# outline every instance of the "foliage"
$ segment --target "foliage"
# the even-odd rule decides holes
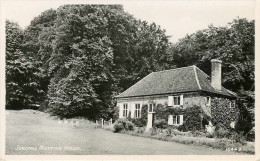
[[[143,127],[147,125],[147,119],[148,111],[148,107],[146,104],[142,106],[141,115],[141,117],[139,118],[131,118],[131,111],[129,111],[128,118],[126,119],[134,123],[136,127]]]
[[[230,131],[221,127],[219,128],[215,131],[213,135],[215,136],[213,137],[222,138],[229,138],[230,136]]]
[[[211,110],[212,120],[213,124],[214,124],[221,127],[225,129],[229,129],[231,128],[230,124],[233,120],[235,122],[237,121],[239,116],[239,112],[238,108],[230,108],[230,101],[229,99],[221,98],[212,98],[211,103]]]
[[[131,131],[134,130],[134,124],[132,122],[125,120],[117,120],[119,121],[115,122],[113,130],[113,132],[119,132],[123,130],[127,131]]]
[[[186,36],[174,45],[170,43],[164,30],[154,23],[149,24],[145,21],[138,20],[123,10],[123,5],[64,5],[55,10],[51,9],[34,18],[29,25],[23,32],[16,23],[6,22],[6,69],[6,108],[27,108],[31,105],[42,104],[41,109],[45,109],[54,115],[67,118],[81,116],[89,119],[117,117],[116,101],[113,97],[128,88],[148,74],[155,71],[191,65],[196,65],[210,76],[210,60],[216,58],[223,61],[223,85],[243,96],[247,95],[239,109],[246,115],[248,110],[250,116],[244,116],[240,118],[237,130],[242,131],[246,134],[254,124],[254,100],[251,96],[254,91],[254,26],[255,22],[239,18],[235,19],[225,27],[215,27],[211,25],[208,28]],[[156,109],[158,119],[167,119],[169,114],[182,112],[182,110],[166,109],[162,105]],[[186,130],[190,130],[192,126],[188,124],[194,124],[197,131],[202,127],[198,121],[192,123],[184,120]],[[142,122],[139,126],[146,125],[147,115],[137,122]],[[251,125],[246,124],[253,121]]]
[[[154,123],[154,127],[158,128],[165,129],[168,127],[168,122],[163,119],[159,120],[155,120]]]
[[[246,97],[241,97],[237,102],[237,106],[239,110],[239,116],[238,121],[235,127],[236,131],[239,132],[243,132],[244,135],[246,135],[253,129],[254,125],[254,103],[255,101],[253,97],[249,95],[244,96]],[[254,136],[254,135],[252,135],[251,137],[253,140]],[[253,103],[250,103],[251,102]]]
[[[194,105],[188,107],[184,109],[183,107],[171,108],[166,105],[158,104],[155,108],[155,112],[156,118],[155,125],[159,127],[157,128],[166,128],[168,125],[168,115],[183,115],[183,125],[179,127],[181,131],[187,131],[204,130],[204,127],[202,123],[203,119],[204,117],[204,119],[209,121],[210,119],[210,117],[206,115],[203,111],[200,106]]]
[[[224,27],[215,27],[211,25],[206,29],[200,30],[195,33],[188,35],[181,39],[177,43],[172,45],[169,51],[169,60],[178,67],[186,66],[195,64],[199,67],[209,75],[210,75],[210,60],[215,58],[222,60],[223,82],[224,87],[227,87],[233,91],[238,92],[240,88],[248,91],[253,90],[254,82],[254,38],[255,33],[254,28],[254,21],[249,21],[243,18],[236,18],[230,23]]]
[[[44,92],[39,85],[39,82],[42,77],[36,60],[29,56],[27,52],[24,47],[24,33],[20,27],[15,23],[11,22],[7,20],[6,23],[6,90],[7,88],[6,95],[6,108],[9,109],[37,108],[37,105],[40,101]]]

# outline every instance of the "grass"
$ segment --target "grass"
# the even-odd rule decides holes
[[[131,131],[122,131],[120,132],[126,134],[130,135],[156,139],[165,141],[181,143],[182,144],[191,144],[199,146],[205,146],[217,149],[219,149],[227,151],[236,151],[242,153],[254,154],[255,152],[255,148],[253,144],[244,144],[236,142],[233,141],[225,138],[221,139],[217,138],[197,137],[192,136],[189,132],[181,132],[177,130],[172,133],[174,134],[168,135],[164,134],[166,133],[160,132],[155,132],[151,130],[148,132],[143,131],[145,130],[138,130],[141,128],[136,128],[135,130]],[[113,129],[111,127],[107,129],[109,130]]]
[[[52,117],[45,113],[31,110],[22,110],[20,111],[8,111],[9,114],[6,115],[6,155],[36,155],[40,154],[57,155],[105,155],[109,154],[120,155],[192,155],[227,155],[240,154],[238,153],[225,151],[199,146],[181,144],[174,142],[169,142],[161,141],[157,139],[153,139],[122,134],[114,133],[101,129],[96,128],[95,124],[87,120],[82,119],[78,119],[80,125],[75,127],[69,124],[65,124],[53,117]]]

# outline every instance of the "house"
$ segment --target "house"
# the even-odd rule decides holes
[[[224,88],[221,84],[221,67],[222,61],[214,59],[211,62],[211,78],[205,73],[197,67],[195,65],[191,66],[168,70],[153,72],[148,75],[126,90],[117,96],[117,105],[119,108],[119,118],[124,118],[129,117],[129,113],[131,118],[141,118],[142,106],[146,104],[148,105],[148,115],[147,128],[151,128],[153,126],[154,114],[153,107],[157,104],[168,104],[168,107],[173,107],[171,108],[182,106],[184,109],[190,105],[196,105],[200,106],[207,115],[211,116],[211,103],[212,99],[217,98],[225,98],[225,100],[229,100],[230,107],[234,107],[235,105],[236,94],[233,92]],[[183,125],[183,115],[175,116],[168,116],[168,124],[173,125]]]

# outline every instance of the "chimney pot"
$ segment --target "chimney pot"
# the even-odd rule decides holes
[[[221,89],[221,66],[222,62],[221,60],[213,59],[211,61],[211,86],[215,89],[220,91]]]

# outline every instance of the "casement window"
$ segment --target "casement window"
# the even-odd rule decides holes
[[[136,118],[140,118],[141,114],[141,111],[140,104],[135,104],[135,113],[134,117]]]
[[[176,96],[168,96],[168,106],[178,106],[183,105],[183,95],[180,95]]]
[[[235,108],[235,100],[231,100],[230,103],[230,108]]]
[[[148,108],[148,112],[151,113],[155,112],[154,111],[155,104],[149,104]]]
[[[125,117],[126,119],[128,112],[128,105],[127,104],[123,104],[123,117]]]
[[[175,96],[173,97],[174,99],[173,105],[180,105],[180,96]]]
[[[171,125],[182,125],[183,123],[183,115],[169,115],[168,118],[168,124]]]
[[[211,104],[211,99],[208,95],[206,98],[207,105],[210,106]]]

